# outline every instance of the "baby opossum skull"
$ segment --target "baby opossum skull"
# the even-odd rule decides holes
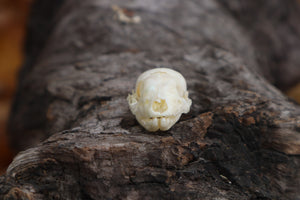
[[[171,69],[165,68],[156,68],[147,71],[141,74],[138,79],[136,83],[136,87],[134,92],[127,98],[131,112],[135,115],[138,122],[147,130],[153,132],[159,130],[165,131],[171,128],[179,119],[182,113],[188,113],[190,109],[192,102],[188,97],[188,93],[185,79],[181,74]]]

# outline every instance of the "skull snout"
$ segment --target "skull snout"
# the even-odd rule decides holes
[[[168,108],[168,106],[165,100],[166,99],[157,99],[159,100],[155,100],[152,104],[152,107],[153,111],[161,113],[165,112]]]

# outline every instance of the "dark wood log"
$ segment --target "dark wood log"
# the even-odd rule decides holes
[[[251,1],[177,1],[104,1],[66,1],[37,1],[30,31],[32,40],[28,43],[27,61],[20,76],[20,83],[10,122],[11,140],[15,147],[23,151],[19,153],[0,180],[0,199],[231,199],[300,199],[300,124],[300,108],[272,85],[272,81],[280,87],[280,80],[289,80],[278,72],[284,65],[286,70],[292,70],[296,64],[299,68],[300,32],[296,26],[300,21],[299,7],[294,0],[263,3],[259,0]],[[129,111],[126,98],[133,88],[138,75],[144,71],[156,67],[170,67],[182,73],[187,80],[190,96],[193,101],[191,112],[181,117],[180,121],[168,131],[151,133],[144,130]],[[42,15],[49,21],[41,29],[39,40],[35,41],[39,26],[33,20]],[[55,11],[48,13],[44,12],[40,5],[47,5]],[[272,33],[272,38],[263,44],[254,39],[265,39]],[[280,63],[272,61],[274,53],[282,59]],[[291,77],[290,82],[284,81],[281,88],[286,87],[296,79]],[[281,12],[291,13],[278,21]],[[248,11],[243,17],[243,5],[247,5]],[[264,14],[265,10],[282,11],[269,14]],[[300,70],[294,70],[293,77],[297,77]],[[133,16],[139,16],[141,21],[133,20]],[[119,18],[122,14],[128,18]],[[265,32],[258,31],[264,27]],[[281,45],[276,47],[280,39]],[[278,25],[283,25],[277,30]]]
[[[264,73],[270,82],[279,88],[285,90],[299,82],[300,78],[300,63],[299,50],[300,42],[299,37],[300,27],[298,22],[300,13],[299,12],[299,1],[288,1],[284,4],[281,0],[267,1],[232,0],[234,1],[219,0],[220,3],[225,6],[239,23],[241,25],[246,29],[251,38],[252,43],[256,49],[256,57],[259,64],[265,71]]]

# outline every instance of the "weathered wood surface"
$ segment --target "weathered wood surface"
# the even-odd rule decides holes
[[[28,58],[20,78],[20,84],[10,123],[11,136],[14,146],[20,149],[30,148],[20,153],[9,167],[6,174],[0,178],[0,199],[300,199],[299,187],[300,183],[300,108],[269,83],[272,82],[282,89],[293,83],[299,75],[300,27],[300,12],[295,1],[270,1],[266,4],[259,1],[226,1],[218,0],[196,1],[192,0],[178,1],[165,0],[161,1],[97,1],[93,0],[79,1],[64,1],[61,8],[52,13],[44,13],[41,4],[48,4],[52,8],[57,8],[62,1],[41,1],[33,18],[30,40],[27,45]],[[126,98],[133,88],[137,77],[141,72],[156,67],[170,67],[180,72],[186,77],[190,94],[193,103],[190,114],[185,115],[170,131],[149,133],[138,124],[128,109]],[[116,11],[111,8],[117,4],[128,17],[141,16],[141,23],[126,23],[118,19]],[[40,28],[45,34],[38,35],[39,24],[34,19],[42,15],[49,17],[48,23]],[[282,70],[291,70],[298,66],[288,80]],[[243,9],[246,4],[249,9],[245,14]],[[266,10],[279,12],[265,14]]]

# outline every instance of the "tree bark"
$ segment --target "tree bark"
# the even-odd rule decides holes
[[[258,0],[250,1],[196,0],[176,1],[167,0],[159,1],[112,1],[102,0],[70,1],[40,1],[36,2],[31,20],[27,46],[27,60],[20,76],[20,83],[10,122],[11,140],[14,147],[21,150],[0,180],[0,199],[288,199],[300,199],[299,187],[300,183],[300,107],[275,88],[272,84],[284,89],[294,83],[300,76],[300,26],[300,8],[295,0],[262,2]],[[129,111],[126,98],[133,88],[138,75],[144,71],[156,67],[169,67],[181,72],[187,80],[190,97],[193,101],[191,112],[181,117],[180,121],[168,131],[151,133],[144,130]],[[41,28],[37,20],[41,15],[48,21]],[[54,8],[51,12],[42,12],[48,8]],[[278,73],[284,71],[294,73]]]

